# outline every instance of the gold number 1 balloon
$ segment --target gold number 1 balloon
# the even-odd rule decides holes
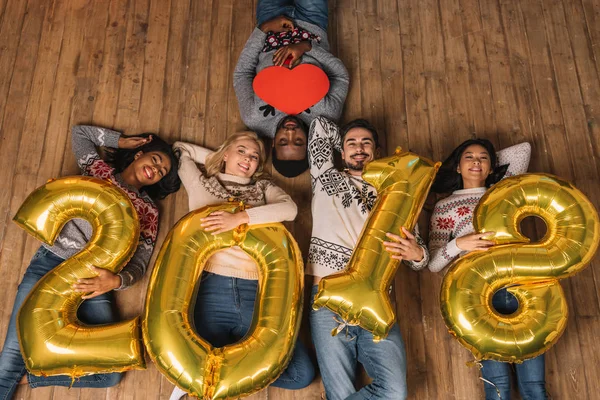
[[[243,225],[232,231],[214,236],[200,228],[200,219],[219,209],[232,212],[238,209],[237,203],[206,207],[192,212],[179,221],[167,236],[158,256],[149,285],[144,315],[143,334],[148,351],[158,368],[167,378],[192,395],[205,399],[236,399],[264,388],[279,376],[291,358],[300,323],[303,289],[303,269],[301,255],[295,241],[281,223],[251,226]],[[257,262],[260,278],[252,324],[246,336],[239,342],[216,349],[193,330],[189,312],[195,301],[194,296],[205,263],[215,251],[237,245]]]
[[[600,238],[598,214],[589,199],[571,184],[549,174],[528,174],[508,178],[496,184],[482,198],[474,212],[474,227],[477,232],[496,232],[491,238],[497,245],[484,252],[473,252],[455,261],[444,278],[441,294],[442,314],[450,332],[479,359],[491,359],[510,362],[519,362],[543,353],[556,342],[566,327],[568,310],[564,294],[558,280],[569,277],[585,268],[596,252]],[[520,223],[526,216],[540,216],[546,223],[547,233],[540,242],[531,244],[520,232]],[[510,315],[499,314],[491,305],[491,298],[498,289],[507,288],[519,300],[518,310]]]
[[[86,219],[92,226],[93,234],[88,244],[80,252],[68,259],[42,278],[32,290],[22,306],[17,319],[17,330],[24,361],[29,372],[36,375],[50,375],[67,374],[73,377],[102,372],[114,372],[145,368],[138,318],[110,325],[88,326],[80,322],[76,316],[78,306],[82,303],[82,293],[73,291],[72,286],[79,278],[90,278],[96,275],[91,267],[95,266],[116,273],[132,256],[137,246],[139,234],[139,221],[133,205],[126,194],[109,182],[89,177],[77,176],[53,180],[31,193],[22,205],[14,218],[15,222],[29,233],[48,244],[52,244],[65,223],[74,218]]]
[[[359,241],[344,272],[323,278],[319,284],[319,291],[315,297],[314,310],[325,306],[350,324],[359,326],[373,333],[375,342],[385,338],[396,319],[394,311],[388,296],[388,291],[399,264],[397,260],[392,259],[385,250],[382,242],[387,240],[386,232],[401,232],[402,225],[412,231],[440,164],[409,152],[402,152],[399,147],[393,156],[376,160],[367,164],[362,175],[364,179],[375,187],[378,197],[371,213],[361,233]]]

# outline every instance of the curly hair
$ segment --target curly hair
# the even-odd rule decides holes
[[[115,172],[119,173],[124,171],[135,159],[135,155],[140,151],[144,153],[156,151],[167,155],[171,162],[171,169],[161,180],[154,184],[141,188],[154,200],[159,200],[164,198],[170,194],[178,191],[180,187],[181,182],[177,173],[178,160],[174,153],[172,146],[155,134],[149,133],[143,133],[137,135],[127,136],[130,137],[153,138],[150,142],[134,149],[108,149],[106,156],[106,161],[115,168]]]

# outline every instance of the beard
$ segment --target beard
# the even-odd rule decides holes
[[[343,160],[344,167],[350,170],[358,171],[362,171],[367,161],[366,160],[360,161],[355,161],[351,160],[350,162]]]

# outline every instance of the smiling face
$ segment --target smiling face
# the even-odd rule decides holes
[[[150,186],[160,181],[163,177],[167,175],[171,169],[171,161],[168,155],[159,151],[153,151],[145,153],[140,151],[135,155],[134,160],[130,165],[133,170],[134,179],[138,182],[134,185],[139,187]]]
[[[279,122],[273,143],[278,160],[302,160],[306,157],[307,145],[307,137],[306,133],[302,128],[298,118],[294,116],[287,116]]]
[[[463,186],[465,189],[483,187],[485,186],[485,182],[491,171],[491,166],[490,155],[486,148],[480,145],[475,144],[467,147],[463,153],[462,153],[457,171],[462,176],[463,182]]]
[[[373,160],[376,155],[376,148],[372,133],[368,129],[357,127],[349,130],[344,137],[343,141],[342,158],[344,164],[349,170],[350,174],[355,175],[360,175],[366,163]]]
[[[240,138],[231,143],[224,153],[223,160],[225,164],[225,173],[240,177],[251,178],[257,170],[260,160],[260,149],[258,144],[254,140],[246,138]]]

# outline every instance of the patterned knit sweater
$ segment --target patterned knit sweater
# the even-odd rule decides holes
[[[173,147],[180,152],[180,163],[178,173],[188,194],[190,211],[209,205],[221,204],[230,201],[243,201],[253,207],[246,210],[249,217],[249,225],[264,224],[285,221],[293,221],[297,213],[297,208],[290,196],[269,180],[263,179],[254,182],[250,179],[222,173],[212,177],[207,177],[204,169],[199,168],[196,164],[204,164],[212,151],[190,143],[176,142]],[[210,257],[203,270],[221,275],[245,279],[257,280],[259,276],[256,263],[238,246],[219,251]]]
[[[343,271],[346,267],[377,197],[375,188],[362,179],[337,170],[334,166],[334,150],[341,150],[341,142],[338,126],[324,117],[318,117],[312,123],[310,128],[308,150],[313,192],[312,203],[313,228],[309,251],[306,273],[313,276],[322,277]],[[416,228],[415,235],[419,244],[423,248],[425,256],[422,261],[409,263],[412,269],[419,270],[426,266],[429,260],[428,251]]]
[[[83,175],[91,176],[109,180],[127,194],[132,202],[140,220],[140,235],[137,248],[133,256],[128,263],[119,273],[122,284],[117,290],[121,290],[132,285],[144,275],[156,241],[158,228],[158,209],[153,201],[145,192],[141,192],[124,182],[120,174],[116,173],[112,167],[102,160],[97,151],[95,146],[103,146],[111,148],[117,148],[121,133],[108,129],[91,126],[74,126],[72,130],[72,148]],[[84,219],[74,219],[66,223],[53,246],[43,245],[59,257],[66,259],[77,253],[86,245],[93,233],[91,225]]]
[[[487,190],[486,186],[481,188],[464,189],[455,191],[448,197],[436,203],[430,222],[429,247],[431,254],[431,259],[428,266],[431,271],[437,272],[443,269],[458,256],[466,254],[456,245],[456,239],[475,232],[472,222],[474,209]],[[502,150],[497,153],[499,166],[509,164],[505,177],[521,174],[527,172],[531,154],[531,147],[529,143],[522,143]]]

